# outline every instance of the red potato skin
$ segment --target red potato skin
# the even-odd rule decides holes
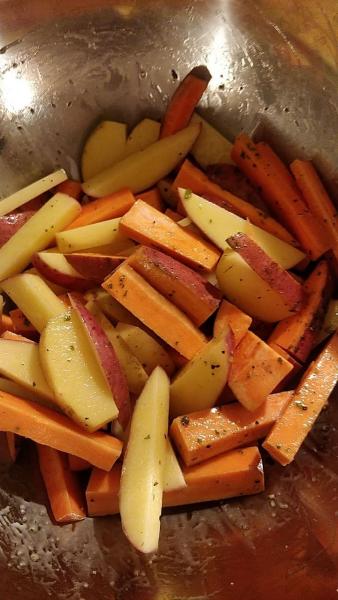
[[[220,293],[218,289],[207,281],[199,274],[189,267],[183,264],[177,260],[156,249],[144,246],[142,246],[129,258],[128,263],[154,287],[174,304],[189,316],[194,323],[199,326],[211,316],[216,310],[220,303]]]
[[[273,289],[281,295],[292,311],[297,312],[301,307],[305,298],[305,294],[302,285],[277,263],[271,259],[257,243],[244,233],[238,233],[226,239],[229,246],[238,253],[253,270]]]
[[[118,421],[124,429],[129,423],[131,415],[131,406],[127,381],[114,350],[101,326],[95,318],[79,300],[76,296],[69,294],[71,305],[76,312],[87,332],[91,340],[96,355],[106,380],[112,392],[116,404],[119,410]]]
[[[66,273],[64,273],[53,268],[41,259],[37,252],[32,259],[32,264],[44,278],[51,282],[73,291],[83,292],[96,286],[96,280],[85,278],[79,273],[78,277],[72,276]]]
[[[36,210],[28,210],[20,212],[13,213],[0,217],[0,247],[2,247],[22,226],[35,214]]]
[[[123,261],[123,257],[117,256],[116,257],[89,253],[88,254],[82,253],[73,253],[65,256],[70,265],[83,277],[88,280],[101,284],[105,278],[109,276]]]

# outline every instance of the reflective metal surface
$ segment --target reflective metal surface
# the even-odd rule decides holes
[[[174,70],[181,79],[192,65],[205,63],[214,76],[200,110],[229,137],[244,129],[270,140],[285,158],[304,155],[313,159],[338,199],[337,103],[338,75],[338,7],[332,0],[270,0],[155,1],[129,0],[112,2],[94,0],[50,1],[0,0],[0,193],[1,197],[62,164],[74,177],[81,147],[88,130],[103,116],[134,123],[144,115],[159,117],[176,84]],[[335,600],[338,596],[338,397],[323,414],[294,464],[286,469],[269,464],[266,471],[267,489],[265,494],[194,511],[165,513],[163,520],[159,555],[145,558],[132,551],[122,535],[118,518],[90,520],[71,526],[55,527],[50,520],[33,450],[23,455],[11,473],[0,477],[0,600],[37,600],[51,598],[66,600],[121,600],[213,599],[220,600],[297,600],[305,595],[311,600]]]

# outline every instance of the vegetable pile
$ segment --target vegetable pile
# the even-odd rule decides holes
[[[211,77],[206,67],[196,67],[182,81],[168,105],[162,124],[145,118],[127,135],[126,125],[104,120],[87,138],[82,157],[83,183],[70,180],[62,169],[17,192],[0,203],[0,285],[1,289],[0,388],[0,462],[8,466],[15,460],[23,437],[36,443],[40,468],[55,521],[62,523],[81,520],[86,517],[120,513],[123,528],[130,542],[141,552],[157,551],[162,507],[185,505],[257,493],[264,490],[264,469],[258,442],[283,467],[292,462],[338,381],[338,302],[337,298],[338,246],[337,212],[311,161],[294,160],[288,168],[266,142],[256,142],[243,133],[232,143],[194,111]],[[79,470],[88,472],[86,490],[78,474]]]

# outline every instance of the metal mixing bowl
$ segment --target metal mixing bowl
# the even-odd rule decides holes
[[[75,177],[81,148],[89,128],[103,116],[133,124],[146,115],[159,118],[178,81],[193,65],[206,64],[214,76],[200,110],[229,137],[244,129],[272,142],[285,159],[306,156],[312,158],[337,199],[338,162],[336,141],[338,130],[337,91],[337,40],[338,8],[334,0],[212,0],[208,1],[82,0],[0,0],[0,190],[2,197],[60,165]],[[163,517],[159,555],[145,558],[132,550],[122,534],[118,518],[89,519],[76,525],[57,527],[50,521],[48,506],[36,464],[34,449],[29,445],[11,472],[0,477],[0,600],[87,600],[130,599],[299,600],[303,595],[310,600],[332,600],[338,598],[338,407],[333,398],[313,429],[294,463],[288,468],[267,464],[265,494],[195,509],[167,511]]]

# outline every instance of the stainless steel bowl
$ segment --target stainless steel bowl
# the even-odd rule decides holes
[[[145,115],[159,118],[179,79],[195,64],[206,64],[214,77],[201,106],[201,112],[230,138],[243,129],[270,140],[286,160],[299,155],[312,158],[337,200],[338,194],[337,28],[338,8],[333,0],[253,0],[167,1],[31,0],[1,0],[0,5],[0,192],[3,196],[60,165],[75,177],[81,148],[89,128],[103,116],[134,123]],[[258,496],[216,504],[194,510],[166,512],[162,520],[160,551],[156,557],[144,557],[132,550],[122,535],[118,518],[90,519],[73,526],[56,527],[51,521],[32,446],[28,447],[10,473],[0,476],[0,596],[2,600],[85,600],[132,599],[297,600],[303,595],[312,600],[338,599],[338,407],[333,398],[312,431],[294,463],[287,468],[266,464],[266,492]]]

